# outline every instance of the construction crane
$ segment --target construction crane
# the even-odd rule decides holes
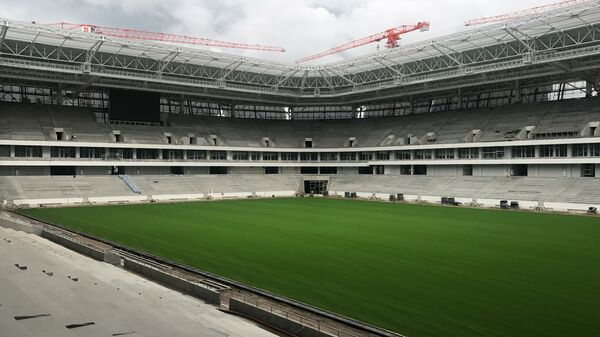
[[[485,24],[492,23],[501,22],[518,19],[524,17],[538,14],[568,7],[581,4],[587,3],[592,0],[564,0],[559,2],[535,7],[510,13],[500,15],[468,20],[465,22],[465,26],[469,26]]]
[[[64,22],[50,24],[50,26],[58,27],[69,30],[77,30],[88,33],[121,38],[130,39],[153,41],[169,42],[182,44],[199,45],[228,48],[251,50],[277,52],[285,52],[285,48],[272,46],[266,46],[255,44],[247,44],[221,41],[210,39],[177,35],[165,33],[144,31],[140,30],[128,29],[105,27],[88,24],[80,24]]]
[[[320,53],[297,60],[296,63],[301,63],[313,60],[361,46],[374,42],[378,42],[387,38],[386,47],[389,48],[396,48],[398,45],[397,41],[400,40],[400,36],[409,32],[418,30],[422,32],[429,30],[430,24],[429,22],[420,22],[415,25],[405,25],[389,29],[383,32],[359,39],[342,45]]]

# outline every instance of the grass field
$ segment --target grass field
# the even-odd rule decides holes
[[[521,337],[557,336],[582,337],[600,336],[600,218],[587,217],[341,200],[304,198],[225,201],[212,202],[25,210],[26,214],[177,261],[412,337],[480,337],[484,336]]]

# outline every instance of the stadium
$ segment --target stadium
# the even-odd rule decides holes
[[[600,1],[578,1],[466,28],[459,32],[330,63],[290,63],[101,32],[100,27],[55,25],[6,19],[0,21],[0,293],[0,336],[360,336],[582,336],[596,336],[600,330],[600,217],[600,51]],[[424,29],[423,22],[409,30]]]

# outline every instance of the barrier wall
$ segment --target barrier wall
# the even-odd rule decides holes
[[[48,198],[46,199],[25,199],[13,200],[12,203],[16,206],[28,206],[33,207],[59,205],[75,205],[84,203],[84,198]]]
[[[154,281],[161,283],[181,292],[195,297],[211,304],[220,305],[221,301],[221,296],[219,291],[211,289],[204,285],[194,283],[166,273],[150,266],[142,263],[128,259],[124,259],[124,268],[144,276]]]
[[[332,335],[318,330],[290,319],[257,307],[234,298],[230,298],[229,303],[229,310],[235,313],[241,314],[248,317],[267,324],[269,325],[298,337],[331,337]]]
[[[105,252],[98,250],[86,245],[74,241],[68,238],[43,230],[41,236],[60,245],[92,258],[99,261],[104,261],[105,256]]]
[[[197,194],[169,194],[153,195],[121,196],[92,197],[84,198],[61,198],[39,199],[20,199],[11,201],[13,205],[19,207],[33,207],[64,206],[90,204],[132,203],[137,203],[153,201],[165,202],[172,201],[189,201],[209,199],[219,200],[220,199],[230,199],[256,197],[270,198],[271,197],[292,197],[296,195],[296,191],[289,190],[287,191],[254,192],[217,193]],[[5,208],[9,204],[5,199],[2,204]]]
[[[537,201],[511,199],[509,201],[515,201],[519,203],[519,208],[525,210],[535,210],[540,207],[541,207],[549,211],[577,213],[586,213],[590,206],[600,208],[600,199],[598,204],[585,204],[575,203],[553,202],[547,202],[541,203]],[[474,198],[456,197],[455,201],[462,203],[464,205],[468,205],[472,203],[476,203],[482,207],[489,208],[498,208],[500,203],[501,199],[480,199]],[[434,204],[440,204],[442,196],[423,196],[404,194],[404,201],[415,202],[422,202]],[[385,201],[389,200],[390,193],[356,192],[357,197],[365,199],[376,199]],[[332,191],[330,195],[334,195],[342,197],[348,191]],[[450,194],[448,197],[452,197]]]
[[[29,234],[33,234],[41,236],[43,231],[40,227],[30,225],[23,222],[17,219],[12,218],[4,212],[0,212],[0,226],[2,227],[24,232]]]

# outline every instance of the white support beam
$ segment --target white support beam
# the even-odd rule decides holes
[[[160,67],[157,72],[158,76],[161,76],[163,72],[181,53],[181,49],[179,47],[177,50],[173,51],[163,58],[160,62]]]
[[[2,29],[0,32],[0,49],[4,43],[5,38],[9,28],[9,25],[7,21],[3,21],[3,22],[0,26]]]

